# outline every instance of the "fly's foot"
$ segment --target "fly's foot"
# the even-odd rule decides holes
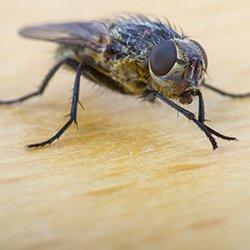
[[[222,140],[233,141],[239,141],[237,138],[224,135],[214,130],[203,123],[206,128],[207,128],[209,132],[219,138],[224,139]]]
[[[39,143],[32,144],[26,145],[26,148],[30,149],[35,148],[43,147],[47,145],[52,145],[50,144],[54,141],[52,140],[49,140]]]

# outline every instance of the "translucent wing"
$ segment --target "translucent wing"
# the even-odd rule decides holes
[[[80,22],[64,23],[50,24],[34,26],[27,27],[23,29],[19,32],[23,37],[54,42],[62,44],[77,45],[90,48],[98,52],[100,52],[104,50],[109,42],[108,30],[106,26],[103,22],[99,21],[94,21],[92,22]]]

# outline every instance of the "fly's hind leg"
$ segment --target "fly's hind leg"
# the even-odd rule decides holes
[[[66,63],[70,59],[63,59],[55,64],[50,70],[42,82],[38,90],[31,93],[15,99],[3,101],[0,101],[0,105],[9,105],[19,103],[21,103],[29,99],[43,94],[50,81],[55,74],[62,65]]]
[[[214,92],[223,96],[229,97],[237,99],[249,98],[250,96],[250,92],[247,93],[237,94],[230,93],[223,90],[219,89],[204,82],[203,82],[202,86],[203,86],[208,89]]]
[[[84,65],[80,63],[77,68],[75,81],[74,84],[72,101],[71,105],[70,118],[64,126],[53,136],[49,139],[42,142],[33,144],[27,145],[28,148],[33,148],[42,147],[50,144],[57,139],[59,139],[63,134],[70,126],[72,123],[76,123],[77,125],[77,108],[79,100],[80,82],[81,75],[84,68]]]

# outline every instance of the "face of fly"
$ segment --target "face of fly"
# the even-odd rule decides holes
[[[203,80],[208,65],[206,53],[202,47],[198,42],[185,38],[183,39],[177,39],[169,40],[165,41],[160,44],[155,46],[150,55],[149,64],[150,73],[153,80],[163,92],[170,97],[178,98],[182,104],[190,104],[192,101],[192,95],[200,86]]]

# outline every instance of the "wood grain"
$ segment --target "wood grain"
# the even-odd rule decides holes
[[[65,121],[64,115],[68,114],[70,92],[74,74],[63,71],[57,74],[43,98],[38,98],[20,106],[1,107],[0,130],[0,249],[249,249],[250,214],[250,153],[250,100],[235,101],[204,91],[207,107],[207,116],[212,126],[223,133],[235,136],[239,139],[238,143],[219,142],[220,148],[213,153],[207,140],[197,128],[181,117],[177,118],[177,113],[163,105],[151,106],[136,99],[106,92],[83,80],[81,96],[85,109],[79,112],[79,130],[71,128],[58,143],[41,150],[26,151],[24,145],[44,139],[54,133]],[[203,44],[207,51],[210,63],[209,74],[212,82],[222,88],[236,92],[250,91],[249,32],[250,20],[250,1],[216,0],[187,1],[181,0],[131,1],[64,0],[22,1],[13,0],[0,2],[1,54],[0,81],[0,98],[15,97],[35,89],[46,72],[53,63],[53,44],[20,39],[15,33],[18,28],[28,24],[58,20],[82,20],[102,17],[117,11],[150,13],[166,16]],[[195,110],[197,103],[190,107]]]

